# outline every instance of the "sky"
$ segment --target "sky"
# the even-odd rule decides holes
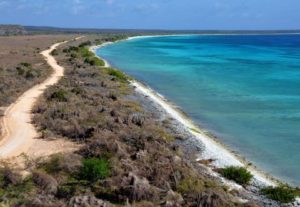
[[[49,26],[75,28],[107,28],[130,29],[186,29],[209,30],[213,29],[228,30],[232,29],[237,30],[253,30],[258,29],[262,30],[283,29],[300,29],[300,0],[0,0],[0,24],[17,24],[37,26]]]

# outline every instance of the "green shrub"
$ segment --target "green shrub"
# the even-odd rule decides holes
[[[71,46],[67,48],[65,48],[62,50],[63,52],[64,53],[77,52],[79,51],[79,48],[77,47]]]
[[[54,99],[60,102],[66,102],[68,100],[67,97],[67,92],[61,89],[57,91],[56,91],[51,94],[50,99]]]
[[[92,53],[88,48],[81,48],[80,47],[79,52],[82,57],[93,57],[94,55],[93,51]]]
[[[41,75],[40,72],[41,71],[30,69],[27,71],[26,70],[25,78],[28,79],[32,79],[40,76]]]
[[[6,188],[7,186],[12,184],[15,185],[19,183],[20,183],[21,179],[20,175],[11,169],[7,167],[1,167],[0,170],[0,188]]]
[[[68,186],[69,185],[61,185],[63,186],[58,186],[57,192],[56,195],[58,198],[69,198],[73,196],[76,191],[76,186],[72,185]]]
[[[282,186],[272,187],[267,187],[262,189],[261,192],[267,197],[274,200],[278,201],[282,203],[289,203],[295,201],[296,197],[299,196],[299,190],[298,190],[286,185],[280,185]]]
[[[98,39],[95,40],[95,45],[101,45],[103,43],[102,40]]]
[[[99,179],[104,179],[110,176],[111,172],[110,167],[110,163],[108,159],[98,158],[87,158],[89,159],[84,159],[82,163],[83,165],[80,171],[79,178],[80,176],[80,179],[91,181],[95,181]]]
[[[85,58],[84,62],[89,64],[93,66],[103,66],[105,65],[104,61],[96,57],[88,57],[86,58]]]
[[[247,184],[250,182],[253,177],[253,176],[247,169],[242,167],[231,166],[229,167],[225,167],[227,168],[220,169],[220,173],[226,178],[234,181],[238,183],[239,184],[243,184],[241,185]]]
[[[35,191],[35,186],[31,179],[29,178],[25,178],[22,182],[14,184],[8,184],[10,185],[3,187],[5,188],[0,188],[0,197],[2,202],[3,202],[2,198],[5,201],[9,201],[10,203],[11,204],[15,204],[23,201],[26,199],[26,195],[30,194],[30,193]],[[8,205],[10,206],[14,206],[16,205]],[[1,204],[0,202],[0,206],[2,206],[2,203]]]
[[[27,67],[31,67],[31,64],[26,62],[23,62],[19,64],[22,66]]]
[[[60,169],[60,165],[62,158],[63,157],[59,154],[54,154],[56,155],[51,156],[50,160],[42,164],[44,165],[40,166],[41,167],[48,173],[50,174],[57,173],[62,169]]]
[[[91,41],[87,41],[82,43],[78,46],[81,47],[90,46],[91,45]]]
[[[125,81],[127,80],[127,76],[122,72],[118,70],[112,68],[108,68],[107,70],[109,75],[113,76],[119,79],[120,80]]]

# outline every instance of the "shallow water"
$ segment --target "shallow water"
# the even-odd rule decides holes
[[[291,184],[300,186],[300,35],[276,35],[210,36],[190,35],[188,36],[174,36],[142,38],[121,42],[101,48],[97,51],[98,55],[106,59],[115,67],[120,69],[164,95],[168,99],[177,105],[197,123],[218,137],[220,141],[229,146],[261,169]]]

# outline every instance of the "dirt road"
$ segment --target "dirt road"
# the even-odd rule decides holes
[[[0,159],[9,158],[17,156],[27,151],[34,144],[37,137],[38,137],[38,133],[31,122],[32,115],[31,111],[39,96],[44,92],[46,88],[57,83],[61,78],[64,74],[64,68],[58,65],[56,61],[52,55],[51,57],[51,52],[55,49],[62,44],[67,43],[66,42],[57,43],[53,45],[47,50],[46,50],[41,53],[45,58],[48,64],[53,68],[53,72],[49,78],[44,81],[44,82],[33,87],[20,96],[17,101],[9,106],[6,110],[0,122],[2,131],[0,145]],[[83,37],[79,37],[75,39],[79,39]]]

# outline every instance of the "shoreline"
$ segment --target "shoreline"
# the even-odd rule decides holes
[[[176,105],[167,100],[161,95],[149,87],[140,82],[131,79],[130,83],[135,89],[138,93],[143,95],[155,103],[165,111],[167,115],[176,120],[179,124],[204,145],[204,149],[201,153],[201,158],[195,159],[198,161],[207,159],[211,159],[215,160],[211,165],[214,167],[221,168],[227,166],[239,166],[246,167],[254,176],[259,185],[269,185],[274,186],[279,182],[270,175],[259,170],[254,167],[249,167],[249,163],[247,161],[237,154],[232,152],[227,146],[220,142],[213,136],[205,132],[205,130],[196,125],[192,120],[178,109]]]
[[[239,166],[247,168],[254,176],[254,184],[258,186],[273,186],[277,185],[280,181],[264,172],[258,169],[254,166],[249,167],[249,162],[236,153],[232,152],[232,150],[228,147],[216,139],[217,138],[212,135],[205,131],[207,130],[201,128],[196,124],[186,115],[176,107],[176,105],[166,99],[166,98],[149,87],[140,82],[135,80],[131,80],[130,85],[134,87],[137,92],[152,101],[156,104],[169,116],[175,120],[186,130],[194,137],[201,142],[204,146],[203,151],[199,153],[201,156],[201,158],[197,158],[196,161],[210,159],[214,160],[211,165],[212,167],[221,168],[227,166]]]
[[[222,143],[214,136],[194,123],[191,119],[176,107],[176,105],[169,101],[160,94],[144,84],[134,79],[133,79],[128,82],[134,89],[138,93],[148,99],[152,101],[170,117],[180,124],[182,128],[186,130],[194,137],[204,145],[204,150],[198,153],[202,157],[195,160],[198,161],[208,159],[212,159],[214,160],[210,166],[212,167],[207,166],[208,169],[212,170],[212,168],[219,168],[227,166],[239,166],[247,168],[254,176],[251,185],[258,187],[273,186],[277,185],[282,182],[276,178],[253,165],[250,166],[250,162],[248,161],[240,155],[232,151],[229,147]],[[118,42],[131,40],[134,39],[154,37],[161,36],[186,36],[184,35],[153,35],[149,36],[136,36],[114,42],[107,42],[100,45],[90,47],[90,51],[94,52],[96,56],[101,58],[104,61],[105,65],[104,67],[111,67],[110,63],[103,58],[97,55],[96,50],[98,49]],[[227,184],[231,186],[239,188],[241,186],[223,178],[218,174],[212,171],[213,176],[216,176],[220,178]],[[225,33],[220,35],[226,35]]]

